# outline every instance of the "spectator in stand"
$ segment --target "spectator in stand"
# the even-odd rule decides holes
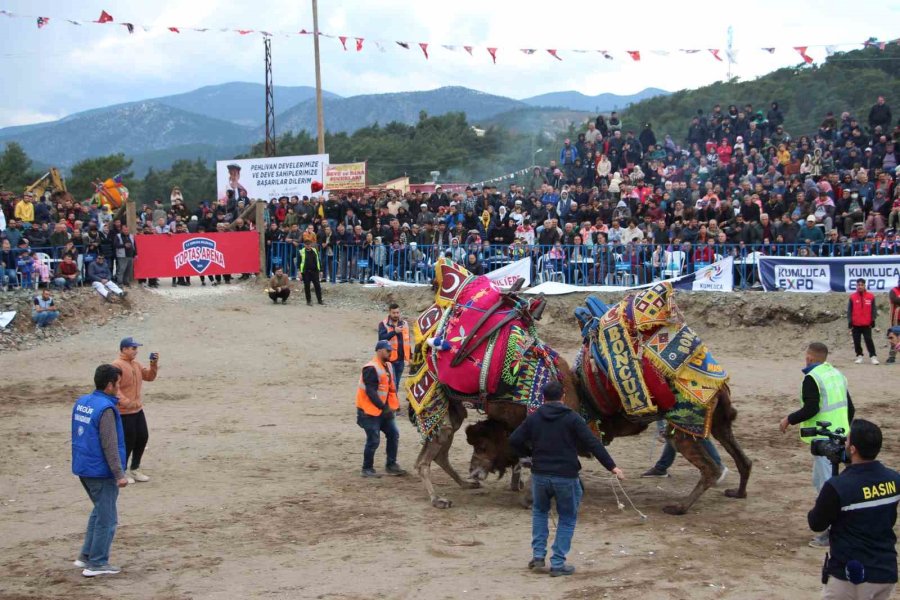
[[[26,192],[23,197],[15,206],[14,217],[22,226],[23,230],[29,230],[33,225],[35,218],[35,209],[33,203],[33,194],[30,192]]]
[[[34,261],[30,249],[24,248],[17,253],[17,269],[20,279],[22,288],[27,289],[36,288],[37,284],[34,275]]]
[[[106,257],[102,254],[98,254],[95,260],[88,266],[88,280],[96,291],[106,300],[110,301],[110,293],[124,299],[127,293],[120,288],[112,279],[112,274],[106,262]]]
[[[892,115],[890,107],[886,103],[884,96],[878,96],[876,104],[871,107],[868,116],[868,121],[870,129],[874,131],[877,127],[881,127],[885,131],[889,129],[892,121]]]
[[[135,254],[135,245],[134,236],[130,234],[129,230],[127,225],[123,225],[120,232],[115,234],[114,241],[114,245],[116,257],[116,276],[118,284],[127,287],[131,287],[131,282],[133,278],[133,262]]]
[[[7,291],[12,291],[13,287],[19,287],[18,270],[18,251],[12,248],[9,239],[3,241],[0,247],[0,288],[5,287]]]
[[[32,320],[37,328],[45,328],[51,325],[54,321],[58,319],[60,314],[49,289],[42,290],[40,295],[33,298]]]
[[[72,255],[67,253],[63,257],[62,261],[58,265],[56,275],[54,282],[56,286],[68,290],[81,283],[81,272]]]

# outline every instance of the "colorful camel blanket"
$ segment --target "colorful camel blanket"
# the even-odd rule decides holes
[[[513,295],[503,295],[498,287],[486,277],[472,275],[460,265],[445,259],[436,264],[437,291],[434,304],[421,314],[413,326],[415,348],[411,362],[411,374],[407,381],[408,398],[415,414],[420,434],[427,439],[435,432],[447,414],[447,403],[452,397],[481,409],[487,399],[523,403],[533,410],[540,404],[541,388],[553,378],[560,379],[557,363],[558,355],[538,338],[530,313],[536,300],[518,298]],[[456,361],[462,350],[469,350],[468,356]]]
[[[663,414],[673,427],[693,435],[706,437],[709,433],[717,393],[727,381],[727,373],[715,360],[700,339],[685,323],[674,302],[674,290],[669,283],[660,283],[609,307],[593,296],[587,299],[587,307],[576,309],[576,315],[582,324],[585,345],[576,365],[576,375],[593,398],[601,415],[609,416],[622,408],[628,418],[638,421],[651,421]]]

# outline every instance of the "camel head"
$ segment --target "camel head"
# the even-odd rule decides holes
[[[475,481],[481,481],[487,478],[489,473],[498,472],[498,479],[503,477],[507,469],[515,466],[518,462],[518,458],[513,451],[508,442],[509,433],[505,425],[499,421],[490,418],[466,427],[467,442],[474,448],[470,464],[470,478]]]

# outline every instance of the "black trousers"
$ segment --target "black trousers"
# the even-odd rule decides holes
[[[872,337],[872,327],[854,326],[852,328],[852,335],[854,346],[856,356],[862,356],[863,354],[861,342],[861,337],[865,339],[866,348],[870,357],[876,356],[876,352]]]
[[[268,293],[271,300],[276,301],[280,299],[284,301],[290,296],[291,292],[289,288],[285,287],[276,292],[274,291]]]
[[[305,296],[308,303],[311,302],[311,292],[310,285],[314,286],[317,300],[320,304],[322,301],[322,297],[321,286],[319,278],[320,275],[318,271],[306,271],[302,275]]]
[[[131,464],[130,469],[134,470],[140,467],[141,459],[149,438],[149,433],[144,411],[142,410],[137,413],[121,415],[125,439],[126,455],[126,464],[122,467],[127,470],[129,457],[131,457]]]

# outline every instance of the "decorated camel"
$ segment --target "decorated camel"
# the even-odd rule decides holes
[[[441,259],[435,267],[436,300],[413,324],[415,343],[410,372],[406,384],[411,418],[423,439],[423,446],[414,465],[434,507],[449,508],[451,501],[438,495],[431,480],[431,463],[437,463],[462,488],[479,487],[479,481],[464,481],[449,462],[449,451],[455,434],[467,416],[467,406],[482,411],[491,417],[495,410],[500,414],[506,405],[539,406],[543,386],[552,380],[568,382],[572,395],[576,393],[568,367],[553,350],[538,338],[535,323],[540,317],[546,302],[542,297],[528,299],[517,296],[518,286],[504,292],[485,276],[475,276],[449,259]],[[519,468],[513,464],[512,488],[519,490]]]
[[[639,434],[659,418],[666,420],[666,439],[701,472],[701,478],[688,496],[662,510],[670,514],[684,514],[717,479],[720,470],[700,442],[711,433],[734,460],[740,475],[738,488],[725,490],[725,496],[744,499],[752,464],[734,438],[732,426],[737,414],[732,404],[726,374],[694,332],[685,324],[674,302],[674,291],[668,283],[661,283],[632,295],[610,308],[595,297],[587,298],[586,305],[575,310],[582,328],[583,346],[576,359],[573,374],[575,394],[567,394],[566,403],[583,416],[595,432],[608,444],[616,437]],[[466,428],[467,439],[474,449],[469,473],[476,482],[491,472],[502,472],[519,462],[507,442],[509,433],[525,419],[532,407],[506,402],[487,411],[489,418]]]

